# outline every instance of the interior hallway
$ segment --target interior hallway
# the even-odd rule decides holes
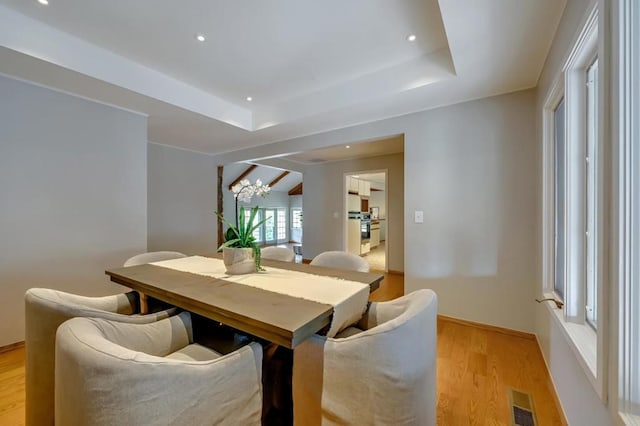
[[[385,262],[386,252],[385,254],[386,248],[385,241],[381,241],[380,244],[363,257],[369,264],[371,269],[373,270],[385,272],[386,265]]]

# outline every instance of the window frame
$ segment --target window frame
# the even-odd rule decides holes
[[[299,210],[301,217],[303,213],[303,209],[300,207],[293,207],[289,210],[291,210],[291,229],[302,229],[302,217],[299,221],[301,226],[295,226],[295,221],[294,217],[296,212]]]
[[[261,224],[253,233],[257,243],[265,245],[266,244],[279,244],[288,241],[287,225],[288,209],[287,207],[259,207],[255,220],[259,222],[260,221],[267,217],[267,211],[273,211],[273,231],[275,239],[271,240],[267,240],[267,226],[268,220]],[[284,224],[285,235],[281,240],[278,236],[279,226],[279,217],[284,217],[285,226]],[[251,209],[245,209],[245,216],[247,220]],[[277,212],[284,211],[284,215],[280,216]]]
[[[277,226],[278,222],[277,213],[278,209],[276,208],[266,207],[261,209],[264,211],[263,216],[266,220],[261,226],[264,235],[263,242],[265,244],[277,244],[278,240],[277,235]],[[267,239],[267,234],[271,233],[273,238],[271,239]],[[268,225],[271,218],[273,225],[271,226]]]
[[[617,18],[619,25],[617,35],[617,45],[615,51],[618,67],[613,90],[613,140],[615,144],[614,157],[614,183],[613,187],[618,195],[614,205],[617,223],[613,256],[618,260],[617,269],[613,271],[612,280],[617,283],[618,309],[618,399],[617,410],[620,418],[625,424],[640,425],[640,237],[640,123],[638,117],[640,113],[640,50],[640,4],[635,0],[622,0],[618,3]]]
[[[288,208],[279,207],[275,209],[276,211],[276,222],[275,226],[276,240],[278,243],[287,241],[289,240],[288,235],[287,228],[289,224],[288,221]],[[280,238],[281,230],[283,234],[282,238]]]
[[[566,146],[565,159],[565,255],[565,280],[564,307],[560,311],[551,301],[546,304],[563,333],[590,382],[603,401],[607,400],[606,377],[606,363],[607,352],[604,339],[606,333],[596,331],[586,322],[586,165],[586,70],[599,55],[598,21],[599,16],[597,3],[590,12],[560,72],[557,76],[543,103],[543,273],[542,296],[556,298],[555,287],[555,138],[554,111],[563,97],[565,102],[565,142]],[[596,206],[599,243],[597,247],[597,329],[606,331],[606,304],[604,298],[604,246],[607,230],[604,226],[604,200],[600,196]],[[600,161],[596,165],[599,178],[596,185],[596,193],[603,194],[603,130],[604,126],[599,125],[597,147]],[[604,111],[602,103],[603,84],[598,87],[598,122],[603,123]]]
[[[585,198],[585,256],[586,274],[585,297],[585,321],[597,331],[598,303],[598,282],[602,282],[603,278],[601,273],[602,264],[597,260],[603,257],[601,234],[603,227],[603,203],[602,166],[603,162],[601,146],[599,135],[602,122],[599,112],[599,59],[597,55],[586,69],[586,125],[588,126],[586,134],[586,159],[585,166],[586,172],[585,181],[586,185]],[[590,75],[595,66],[595,85],[590,80]],[[594,216],[590,223],[590,213]]]
[[[562,106],[562,114],[564,115],[566,111],[566,104],[563,90],[559,99],[555,104],[552,110],[552,115],[550,116],[553,135],[553,190],[554,194],[553,201],[553,214],[554,218],[553,223],[553,268],[554,274],[552,280],[552,290],[556,298],[564,302],[565,294],[566,275],[562,273],[562,288],[561,293],[558,288],[558,279],[559,247],[561,247],[562,255],[562,263],[566,265],[566,254],[564,249],[565,245],[566,225],[563,213],[562,218],[558,218],[558,188],[563,187],[563,204],[566,197],[566,184],[565,186],[566,167],[565,154],[559,161],[558,156],[558,130],[557,125],[558,111]],[[566,146],[566,121],[563,115],[563,126],[562,130],[563,136],[563,151]],[[562,160],[562,171],[563,179],[559,182],[558,178],[559,164]],[[558,244],[560,234],[558,227],[558,222],[562,222],[562,243]]]
[[[255,238],[256,243],[264,243],[264,237],[263,226],[260,226],[253,231],[252,234]],[[260,222],[264,216],[264,208],[259,208],[255,217],[253,221]],[[245,224],[249,219],[251,214],[251,210],[255,207],[245,208],[244,212],[245,220]]]

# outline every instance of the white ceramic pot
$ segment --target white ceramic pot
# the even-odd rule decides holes
[[[223,248],[223,259],[226,269],[226,273],[231,275],[244,274],[256,272],[255,260],[253,250],[252,248]]]

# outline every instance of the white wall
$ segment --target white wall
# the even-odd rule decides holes
[[[543,354],[563,409],[567,418],[569,425],[593,425],[604,426],[614,424],[608,416],[607,408],[601,401],[577,360],[575,355],[567,343],[565,336],[560,328],[550,316],[542,314],[541,310],[549,311],[543,305],[536,313],[536,331]]]
[[[303,195],[291,195],[293,196],[289,196],[289,207],[292,208],[302,208],[303,206]]]
[[[479,322],[532,332],[534,328],[534,308],[532,302],[538,281],[538,223],[539,149],[535,134],[535,91],[529,90],[373,122],[361,125],[284,141],[265,146],[217,156],[215,161],[223,163],[329,146],[341,145],[404,133],[405,148],[404,159],[404,251],[389,246],[390,259],[404,257],[405,292],[421,288],[433,288],[439,295],[439,313]],[[341,234],[333,217],[319,217],[341,209],[328,195],[343,186],[335,180],[342,177],[325,174],[327,182],[316,182],[308,172],[304,175],[305,216],[304,241],[305,258],[329,247],[341,247]],[[424,210],[424,224],[413,224],[413,210]],[[389,263],[390,269],[396,269],[397,263]],[[310,254],[306,244],[313,244]],[[388,209],[395,204],[389,201]]]
[[[323,251],[334,250],[344,250],[344,222],[346,218],[344,179],[344,174],[360,174],[366,171],[376,171],[388,169],[387,184],[389,191],[388,228],[388,269],[394,271],[404,271],[404,257],[404,164],[403,154],[392,155],[336,162],[309,166],[303,175],[304,184],[303,195],[304,199],[303,246],[304,257],[310,259]]]
[[[470,102],[427,112],[405,133],[406,209],[405,292],[423,288],[433,288],[439,296],[439,313],[469,320],[532,332],[534,321],[532,301],[536,282],[536,254],[537,192],[539,177],[534,121],[535,92],[529,90]],[[424,224],[413,223],[414,210],[424,211]]]
[[[183,252],[187,254],[197,254],[214,253],[217,248],[217,228],[215,212],[217,208],[217,168],[214,164],[211,156],[203,154],[157,144],[149,143],[148,148],[148,209],[149,213],[148,232],[148,243],[149,251],[169,250]]]
[[[379,209],[378,213],[380,219],[386,218],[386,201],[385,199],[386,195],[386,191],[371,191],[369,198],[369,207],[378,207]]]
[[[569,424],[604,425],[613,424],[606,406],[600,399],[584,373],[557,323],[552,319],[546,306],[535,305],[536,326],[535,330]],[[538,144],[537,161],[541,163],[542,153],[542,111],[544,102],[555,79],[576,40],[576,36],[584,24],[587,13],[596,0],[568,0],[537,88],[536,125]],[[542,260],[540,254],[536,257],[538,274],[536,290],[539,294],[542,287]],[[539,214],[536,232],[541,233],[542,225],[542,205],[541,201],[537,207]],[[539,239],[537,252],[541,253],[541,239]],[[542,196],[541,190],[538,194],[540,201]]]
[[[103,270],[120,265],[130,256],[145,251],[147,242],[146,161],[147,119],[141,116],[0,76],[0,236],[0,346],[24,340],[24,292],[31,287],[46,287],[86,295],[101,295],[120,292],[122,288],[110,283]]]

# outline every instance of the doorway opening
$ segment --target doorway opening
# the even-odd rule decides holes
[[[226,219],[233,223],[237,223],[235,213],[244,215],[244,220],[248,221],[251,215],[251,210],[257,207],[257,213],[254,219],[254,223],[262,223],[253,232],[254,239],[261,247],[276,246],[291,248],[296,253],[295,262],[302,262],[302,225],[303,215],[302,192],[302,174],[298,172],[276,168],[258,164],[243,162],[239,162],[225,165],[219,189],[221,196],[219,200],[223,207],[218,207],[218,211],[222,210]],[[234,197],[233,187],[245,181],[253,184],[259,180],[263,184],[269,185],[272,190],[265,196],[252,196],[249,202],[240,201]],[[222,237],[226,229],[221,232]]]
[[[368,262],[372,270],[388,272],[388,256],[387,241],[388,237],[387,210],[388,199],[387,194],[387,176],[388,172],[386,169],[346,173],[344,182],[346,227],[345,238],[345,246],[347,251],[362,257]]]

